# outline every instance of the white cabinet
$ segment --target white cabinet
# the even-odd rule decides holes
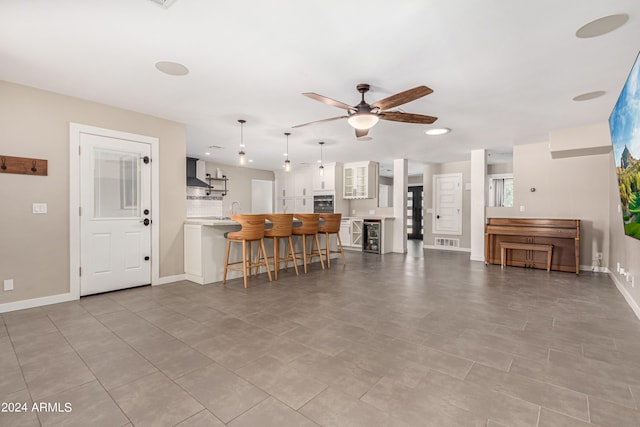
[[[275,173],[276,202],[275,213],[313,213],[313,194],[312,185],[313,181],[312,174],[313,168],[306,167],[300,168],[291,172],[277,171]]]
[[[311,197],[313,193],[312,192],[313,179],[312,176],[313,168],[306,167],[294,170],[294,197]]]
[[[378,185],[378,162],[359,162],[357,163],[349,163],[344,165],[343,180],[344,189],[343,196],[346,199],[360,199],[375,198]]]
[[[312,174],[313,188],[314,192],[331,192],[336,190],[336,173],[338,169],[341,171],[341,167],[340,167],[335,163],[324,164],[324,172],[323,176],[320,176],[318,168],[313,168],[315,169]]]
[[[277,171],[275,174],[275,180],[276,198],[281,198],[294,197],[294,177],[292,172]]]
[[[343,247],[351,247],[351,219],[342,219],[339,232],[340,239]]]
[[[351,233],[351,246],[353,247],[362,249],[363,243],[363,220],[354,218],[351,221],[351,225],[350,229]]]
[[[291,197],[292,198],[277,198],[276,200],[275,213],[294,213],[295,209],[295,198]]]
[[[289,213],[313,213],[313,197],[296,197],[294,200],[294,210]]]

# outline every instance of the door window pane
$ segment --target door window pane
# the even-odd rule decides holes
[[[140,216],[140,183],[139,156],[135,154],[96,149],[94,153],[94,218],[124,218]]]

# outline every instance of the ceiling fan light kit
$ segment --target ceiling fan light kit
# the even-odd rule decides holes
[[[361,96],[361,102],[356,106],[351,106],[342,102],[311,92],[303,93],[303,95],[320,102],[346,110],[349,114],[342,116],[310,122],[292,127],[296,128],[317,123],[331,121],[346,118],[349,125],[355,128],[355,135],[357,139],[363,140],[367,137],[369,129],[376,125],[380,119],[390,121],[421,124],[431,124],[437,120],[437,117],[393,111],[389,110],[398,106],[415,100],[425,96],[433,92],[433,90],[425,86],[419,86],[396,94],[383,99],[372,104],[368,104],[364,98],[365,93],[369,91],[371,85],[362,83],[356,87]]]
[[[350,116],[347,120],[348,122],[353,128],[361,130],[367,130],[371,128],[378,123],[379,119],[378,115],[370,113],[357,113]]]

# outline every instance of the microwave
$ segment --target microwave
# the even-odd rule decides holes
[[[313,205],[314,209],[313,213],[334,213],[334,195],[315,195],[314,198],[314,203]]]

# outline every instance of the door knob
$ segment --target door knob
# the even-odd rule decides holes
[[[149,209],[144,209],[143,213],[145,214],[143,215],[149,215],[150,212]]]
[[[437,215],[436,218],[439,219],[440,217],[440,215]]]
[[[144,259],[145,261],[149,261],[150,259],[150,257],[149,256],[145,256]]]
[[[148,225],[152,222],[147,218],[146,218],[142,221],[141,222],[146,226],[150,226]]]

